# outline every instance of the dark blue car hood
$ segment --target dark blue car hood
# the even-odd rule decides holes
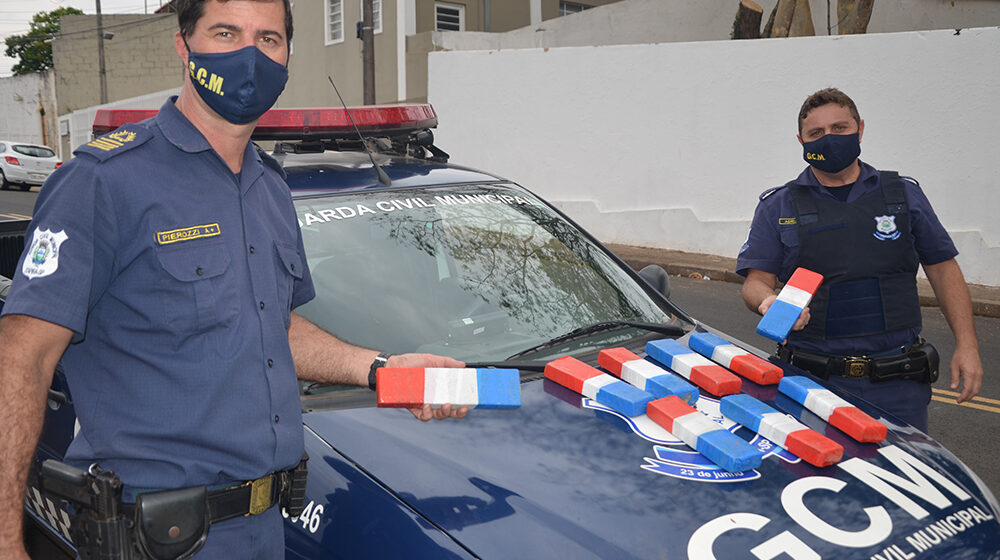
[[[745,391],[786,411],[845,447],[844,461],[819,470],[774,447],[758,470],[734,475],[716,469],[664,431],[604,411],[602,406],[569,392],[545,379],[522,384],[523,407],[513,411],[472,410],[466,419],[419,423],[406,410],[362,409],[307,413],[305,424],[421,516],[477,556],[485,558],[753,558],[752,548],[763,558],[861,558],[901,560],[912,558],[1000,559],[1000,536],[995,499],[976,477],[945,449],[922,433],[882,417],[891,426],[889,439],[881,445],[858,444],[775,391],[746,382]],[[702,398],[703,411],[714,417],[712,400]],[[768,449],[770,442],[757,438],[754,443]],[[749,440],[745,427],[731,426]]]

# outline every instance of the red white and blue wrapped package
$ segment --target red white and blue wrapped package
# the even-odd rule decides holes
[[[413,408],[429,404],[435,408],[449,403],[453,406],[465,406],[483,409],[510,409],[521,407],[520,382],[519,370],[513,369],[429,368],[383,368],[377,370],[376,394],[378,407],[391,408]]]
[[[797,268],[791,276],[757,326],[756,333],[780,343],[785,340],[801,313],[809,304],[813,296],[823,281],[823,276],[812,271],[802,268]]]
[[[665,339],[647,342],[645,350],[649,356],[713,395],[720,396],[739,393],[742,386],[742,380],[721,366],[707,359],[688,347],[672,339]]]
[[[653,401],[647,408],[647,416],[685,443],[725,470],[735,473],[760,467],[764,452],[748,443],[712,420],[674,395]]]
[[[779,367],[735,345],[716,335],[705,332],[691,334],[687,345],[692,349],[715,362],[760,385],[773,385],[779,383],[784,371]]]
[[[544,374],[546,378],[582,395],[630,417],[639,416],[646,413],[647,404],[655,398],[650,394],[619,379],[590,366],[570,356],[566,356],[545,364]]]
[[[724,396],[720,402],[720,410],[723,415],[751,430],[817,467],[825,467],[840,461],[843,456],[844,448],[839,444],[799,422],[790,416],[777,410],[746,394]]]
[[[887,426],[881,423],[811,379],[803,376],[787,376],[782,379],[778,387],[779,391],[859,442],[875,443],[883,441],[887,435]]]
[[[625,348],[619,347],[601,350],[598,356],[598,363],[601,367],[629,383],[651,394],[656,398],[660,398],[672,395],[677,396],[686,402],[693,405],[699,397],[698,389],[680,377],[638,356]]]

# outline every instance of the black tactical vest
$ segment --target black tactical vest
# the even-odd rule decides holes
[[[909,214],[903,183],[896,172],[881,171],[880,188],[848,203],[826,198],[818,199],[811,195],[807,186],[787,183],[798,218],[799,254],[796,265],[822,274],[825,279],[810,304],[811,319],[805,330],[790,334],[790,340],[805,338],[820,339],[864,336],[883,332],[920,327],[921,317],[916,282],[919,260],[910,231]]]

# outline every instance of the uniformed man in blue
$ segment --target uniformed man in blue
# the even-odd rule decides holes
[[[303,435],[297,379],[368,385],[373,366],[386,363],[385,355],[338,341],[291,311],[314,296],[292,201],[280,166],[248,141],[258,118],[275,102],[286,81],[292,25],[289,0],[175,0],[180,26],[174,46],[188,73],[180,95],[165,102],[156,118],[122,128],[79,148],[41,190],[24,254],[0,320],[0,424],[0,447],[5,454],[0,471],[0,559],[27,559],[21,540],[21,514],[27,468],[41,429],[46,392],[61,357],[79,419],[79,429],[65,460],[83,469],[94,463],[121,476],[126,502],[144,491],[201,486],[220,492],[295,467],[303,457]],[[269,494],[261,511],[248,511],[245,498],[232,519],[213,524],[198,558],[283,558],[282,515]],[[411,354],[388,358],[390,367],[462,367],[450,358]],[[421,420],[464,416],[466,409],[414,409]]]
[[[763,315],[776,298],[775,290],[798,266],[823,274],[824,280],[808,308],[803,311],[784,345],[779,347],[779,356],[826,379],[827,383],[864,398],[926,432],[927,412],[937,355],[930,346],[920,342],[921,316],[915,280],[921,264],[957,341],[950,368],[952,390],[962,387],[958,402],[968,401],[979,392],[983,375],[968,288],[955,258],[957,251],[916,180],[888,171],[879,171],[858,159],[865,126],[851,97],[831,87],[809,95],[798,114],[799,138],[808,167],[792,182],[762,194],[747,239],[738,256],[737,272],[747,277],[741,293],[748,308]]]

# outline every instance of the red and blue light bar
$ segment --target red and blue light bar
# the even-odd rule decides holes
[[[375,136],[416,131],[436,127],[438,118],[431,104],[400,104],[379,106],[364,106],[349,108],[306,108],[272,109],[260,117],[252,137],[259,140],[296,140],[346,137],[357,138],[357,133],[350,119],[352,119],[363,136]],[[96,112],[93,128],[94,137],[108,133],[128,123],[134,123],[156,116],[158,109],[101,109]]]

